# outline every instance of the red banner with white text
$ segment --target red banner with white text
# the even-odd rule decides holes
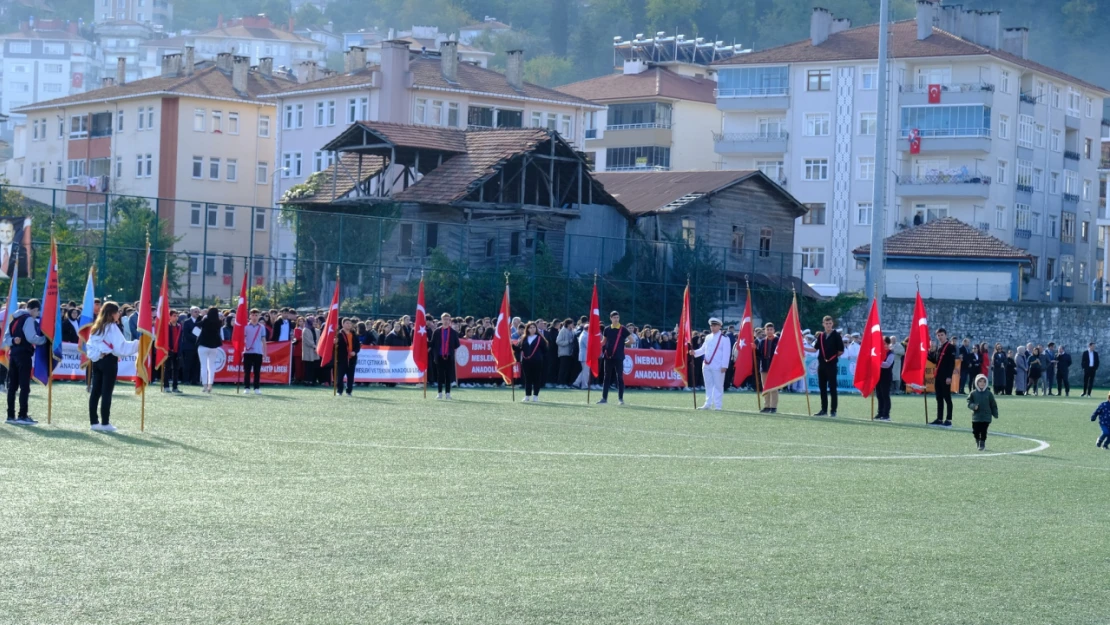
[[[260,373],[260,384],[289,384],[290,378],[292,351],[292,341],[282,341],[280,342],[267,342]],[[241,354],[237,354],[230,341],[225,341],[216,365],[215,382],[223,384],[234,384],[242,381],[243,370],[241,359]]]
[[[624,371],[624,383],[626,387],[677,388],[685,388],[685,383],[678,373],[674,371],[675,356],[676,352],[672,350],[660,350],[626,349],[623,367]],[[691,358],[691,367],[695,363]]]
[[[456,380],[479,379],[500,379],[500,375],[497,371],[497,366],[492,353],[492,341],[461,339],[460,346],[456,351]],[[518,363],[513,368],[513,378],[520,378],[520,367]]]

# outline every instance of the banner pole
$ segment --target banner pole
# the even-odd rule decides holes
[[[141,395],[141,432],[145,432],[145,386]]]
[[[796,290],[793,295],[793,304],[792,302],[795,323],[795,327],[790,329],[800,339],[801,335],[799,313],[797,306]],[[808,416],[813,417],[809,390],[808,385],[808,375],[803,375],[803,382],[806,399]],[[802,348],[801,342],[799,339],[797,346],[800,362],[803,363],[803,370],[805,361],[804,354]]]
[[[48,380],[47,384],[48,392],[48,425],[52,424],[52,396],[53,370],[54,366],[53,361],[53,345],[48,350]]]
[[[747,322],[751,328],[751,334],[753,339],[751,349],[752,353],[754,386],[756,393],[757,405],[757,409],[762,413],[761,396],[761,384],[758,357],[758,350],[755,344],[755,337],[754,326],[750,318]],[[750,281],[746,278],[747,302],[750,308],[751,297],[750,286]],[[742,326],[741,331],[744,331]]]
[[[871,399],[871,420],[874,421],[875,417],[875,403],[874,394],[872,394]]]
[[[331,378],[334,398],[337,394],[337,387],[339,383],[338,370],[338,356],[337,352],[338,346],[338,337],[341,327],[339,316],[338,306],[336,312],[336,325],[333,334],[332,369],[332,374]],[[340,269],[337,265],[336,273],[337,286],[340,278]],[[325,319],[325,324],[328,322]]]
[[[426,400],[427,396],[428,376],[427,369],[425,369],[423,377],[423,398]]]

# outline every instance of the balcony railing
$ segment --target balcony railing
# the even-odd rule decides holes
[[[769,88],[734,88],[716,89],[715,92],[716,97],[730,98],[731,97],[773,97],[790,95],[788,87],[771,87]]]
[[[1028,229],[1014,229],[1015,238],[1027,239],[1031,238],[1032,232]]]
[[[626,124],[608,125],[606,128],[607,131],[634,130],[645,129],[671,129],[671,123],[667,122],[658,122],[656,123],[644,123]]]
[[[990,128],[978,127],[969,127],[963,128],[959,127],[956,128],[919,129],[919,136],[923,138],[962,138],[991,137],[991,132]],[[906,139],[909,137],[910,129],[901,129],[900,134],[901,138]]]
[[[980,174],[961,171],[931,171],[919,176],[898,176],[897,184],[912,185],[958,184],[968,184],[991,185],[991,178]]]
[[[1019,97],[1020,101],[1030,104],[1037,104],[1037,99],[1033,96],[1027,93],[1022,92]]]
[[[1016,189],[1018,192],[1031,193],[1034,191],[1034,187],[1032,185],[1020,183],[1016,185]]]
[[[1075,151],[1064,151],[1064,158],[1069,160],[1078,161],[1082,158],[1079,153]]]
[[[1072,194],[1068,193],[1063,193],[1063,200],[1074,203],[1078,203],[1080,199],[1079,195]]]
[[[953,83],[940,85],[942,92],[968,93],[973,92],[992,92],[996,89],[993,84],[979,82],[981,83]],[[928,93],[929,85],[927,84],[922,85],[910,84],[900,86],[900,90],[905,93]]]
[[[658,165],[645,165],[643,166],[634,166],[606,167],[606,172],[635,172],[658,171],[670,171],[670,167]]]
[[[768,142],[775,141],[781,141],[789,139],[789,133],[784,130],[779,132],[735,133],[713,133],[714,143],[738,141],[752,141],[750,142],[764,141]]]
[[[1100,169],[1110,169],[1110,159],[1106,159],[1104,158],[1100,160],[1100,166],[1099,164]]]
[[[597,129],[586,129],[585,134],[585,139],[597,139]]]

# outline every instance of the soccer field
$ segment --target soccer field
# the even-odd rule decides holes
[[[139,399],[121,384],[113,410],[119,434],[89,433],[83,386],[56,386],[53,426],[46,426],[45,389],[36,388],[31,408],[41,427],[0,426],[0,579],[0,623],[45,624],[567,623],[684,625],[702,623],[1106,624],[1110,560],[1110,452],[1094,448],[1099,427],[1088,420],[1096,400],[1004,397],[985,452],[976,452],[964,398],[955,397],[956,429],[926,428],[921,398],[894,398],[894,423],[871,423],[864,399],[843,397],[838,419],[805,417],[805,397],[784,395],[778,415],[755,414],[752,394],[726,394],[724,412],[694,412],[689,392],[629,392],[627,406],[586,406],[584,392],[545,391],[540,405],[509,403],[509,391],[458,390],[452,403],[424,400],[416,389],[357,389],[355,398],[334,398],[327,389],[267,389],[262,397],[234,396],[231,389],[147,398],[147,433],[139,434]]]

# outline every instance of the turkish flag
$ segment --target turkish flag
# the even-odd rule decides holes
[[[595,283],[593,290],[590,311],[589,324],[587,330],[588,334],[587,341],[587,352],[586,356],[587,364],[593,376],[596,377],[600,376],[599,363],[602,352],[602,339],[597,288]]]
[[[424,289],[424,283],[422,278],[419,285],[418,297],[415,316],[413,340],[411,348],[414,362],[419,371],[426,372],[428,360],[428,344],[426,324],[426,315]]]
[[[492,354],[496,364],[497,371],[508,385],[513,383],[513,368],[516,362],[511,340],[510,322],[511,320],[510,307],[509,288],[507,284],[495,327],[495,334],[492,343]]]
[[[676,350],[674,367],[674,371],[679,374],[684,381],[688,380],[689,351],[691,340],[690,304],[689,285],[687,285],[684,295],[683,306],[676,334]]]
[[[928,102],[931,104],[937,104],[941,103],[941,94],[942,90],[941,85],[937,84],[930,84],[928,87]]]
[[[170,315],[169,299],[168,264],[164,268],[164,273],[158,303],[156,308],[155,331],[155,362],[154,367],[157,369],[162,368],[171,351],[169,313]]]
[[[862,394],[865,398],[871,395],[878,383],[882,364],[886,357],[886,349],[881,330],[877,302],[873,300],[862,339],[854,377],[853,384]]]
[[[317,353],[321,357],[320,366],[325,366],[332,361],[339,325],[338,318],[340,287],[340,283],[337,275],[336,285],[329,311],[326,318],[324,327],[318,340],[317,347]]]
[[[241,354],[245,347],[245,328],[249,320],[249,312],[247,306],[247,294],[248,278],[247,273],[244,273],[233,324],[233,329],[231,341],[235,352]]]
[[[137,329],[139,333],[138,337],[139,347],[136,359],[136,371],[135,380],[136,394],[144,394],[151,377],[150,367],[151,353],[154,341],[151,307],[152,293],[151,262],[151,256],[148,242],[143,279],[140,294]]]
[[[912,325],[909,331],[907,345],[902,368],[902,380],[908,385],[912,385],[923,388],[929,341],[929,333],[927,317],[922,298],[917,292]]]
[[[909,135],[910,149],[910,154],[919,154],[921,150],[921,139],[919,130],[915,128],[911,130]]]
[[[779,390],[804,378],[806,373],[803,356],[803,342],[798,315],[796,294],[785,321],[783,329],[779,336],[778,342],[770,368],[766,375],[763,391],[764,394]]]
[[[737,341],[737,352],[735,362],[735,370],[733,384],[738,387],[746,380],[755,373],[755,348],[752,321],[751,298],[749,289],[746,304]]]

